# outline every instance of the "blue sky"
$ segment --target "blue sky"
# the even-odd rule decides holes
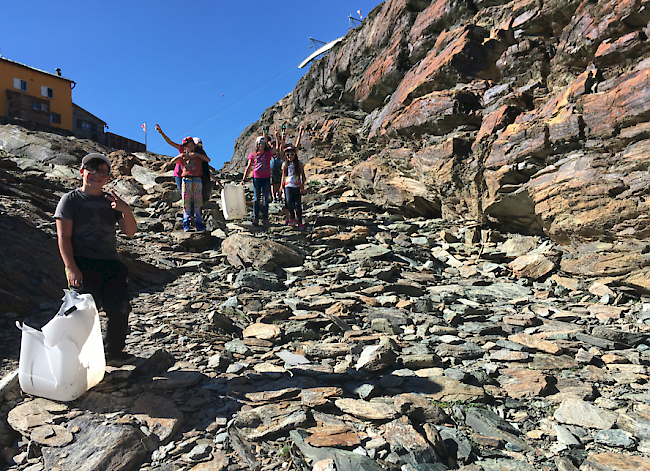
[[[145,121],[149,127],[147,142],[149,151],[170,155],[175,153],[153,128],[157,122],[175,143],[187,135],[200,137],[208,154],[217,168],[232,157],[234,141],[248,125],[258,120],[262,112],[290,92],[308,68],[298,69],[297,65],[315,50],[309,48],[309,36],[325,42],[346,35],[349,24],[348,16],[360,10],[364,17],[381,2],[376,0],[280,1],[275,2],[251,1],[194,0],[178,1],[167,0],[57,1],[33,0],[29,2],[4,2],[0,50],[3,57],[51,72],[61,67],[63,76],[77,82],[72,94],[75,103],[108,123],[109,131],[142,142],[145,136],[141,126]]]

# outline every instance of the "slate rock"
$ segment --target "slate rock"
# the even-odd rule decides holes
[[[453,379],[443,376],[430,376],[428,377],[410,377],[406,378],[403,384],[403,389],[405,390],[424,395],[434,401],[449,402],[466,402],[479,401],[485,397],[485,391],[480,387],[469,385]]]
[[[558,422],[585,427],[601,429],[610,429],[616,422],[618,414],[604,410],[599,407],[584,401],[577,399],[566,399],[561,403],[559,408],[555,412],[554,417]]]
[[[650,414],[642,413],[639,411],[630,411],[628,412],[622,412],[617,419],[617,427],[632,434],[632,435],[641,440],[650,440]]]
[[[465,421],[467,426],[471,428],[476,432],[485,436],[500,439],[513,444],[524,450],[529,450],[530,448],[524,441],[516,436],[517,432],[513,427],[491,410],[476,407],[468,409]]]
[[[406,417],[402,417],[379,427],[384,437],[391,446],[391,451],[403,455],[407,455],[406,462],[415,463],[423,463],[432,464],[438,461],[436,454],[428,440],[415,430]]]
[[[617,429],[610,429],[606,430],[600,430],[594,434],[594,442],[613,447],[628,448],[632,448],[635,443],[628,433]]]
[[[56,448],[43,448],[42,450],[45,467],[52,470],[59,469],[64,470],[73,469],[83,471],[107,471],[136,469],[148,454],[142,441],[144,437],[142,433],[134,427],[105,424],[103,418],[87,413],[68,421],[67,427],[79,430],[75,434],[75,440],[67,446]]]
[[[305,440],[307,433],[303,431],[292,430],[289,435],[291,439],[298,448],[303,456],[315,462],[332,459],[334,462],[336,471],[383,471],[383,468],[373,460],[363,455],[345,450],[340,450],[333,448],[318,448],[310,446]]]
[[[171,372],[167,372],[159,376],[154,376],[152,379],[153,382],[152,387],[155,389],[169,390],[178,389],[186,389],[198,384],[204,377],[204,375],[198,371],[173,371]]]
[[[344,398],[335,400],[335,405],[343,412],[358,418],[368,420],[385,420],[395,418],[398,414],[393,406],[382,402],[370,402],[362,400]]]
[[[150,394],[145,394],[136,400],[130,410],[131,414],[146,425],[151,433],[155,435],[162,444],[167,443],[180,428],[183,424],[185,418],[174,402],[161,396]]]
[[[233,284],[234,289],[245,287],[255,290],[281,291],[287,287],[282,283],[281,283],[276,275],[267,271],[261,270],[256,270],[244,269],[238,273]]]
[[[620,453],[605,452],[607,453],[590,453],[586,460],[581,464],[580,471],[646,471],[650,470],[650,458],[643,456],[637,456],[626,453],[618,454]]]
[[[289,405],[280,403],[262,406],[238,413],[234,425],[246,440],[258,440],[270,437],[284,431],[294,429],[302,425],[307,421],[307,417],[302,407],[298,405]]]
[[[450,419],[439,406],[422,396],[410,392],[405,394],[401,394],[395,397],[394,407],[400,414],[408,416],[416,422],[425,423],[441,424],[446,422]]]
[[[251,266],[258,269],[271,272],[280,267],[289,267],[302,265],[303,261],[303,256],[291,248],[285,245],[274,241],[263,239],[240,233],[235,233],[224,240],[221,246],[222,252],[227,255],[228,261],[233,265],[237,267]]]

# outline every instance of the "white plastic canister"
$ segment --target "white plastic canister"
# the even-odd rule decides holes
[[[225,220],[240,219],[246,216],[246,204],[244,191],[244,187],[242,185],[228,184],[223,187],[221,194],[221,204]]]
[[[22,390],[26,393],[54,400],[69,401],[76,399],[103,379],[106,365],[99,317],[95,303],[91,295],[66,290],[62,305],[57,315],[43,327],[42,332],[24,324],[16,323],[17,327],[22,330],[22,334],[19,367],[19,380]]]

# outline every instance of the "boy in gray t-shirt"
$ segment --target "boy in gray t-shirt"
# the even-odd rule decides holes
[[[116,222],[125,235],[131,236],[135,234],[137,227],[131,208],[113,192],[107,193],[102,190],[110,178],[111,162],[104,154],[93,153],[85,156],[82,160],[81,174],[83,183],[81,188],[70,192],[64,195],[57,206],[55,214],[59,249],[65,266],[68,283],[70,287],[92,294],[97,304],[102,306],[107,316],[106,331],[104,337],[108,365],[118,366],[135,361],[135,357],[123,351],[128,330],[128,316],[131,310],[127,287],[128,269],[119,259],[116,249]]]

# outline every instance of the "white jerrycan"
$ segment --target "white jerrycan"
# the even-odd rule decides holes
[[[64,302],[59,311],[40,331],[16,321],[17,326],[22,332],[19,366],[19,380],[21,388],[25,393],[60,401],[70,401],[76,399],[103,379],[106,365],[99,317],[95,303],[91,294],[80,294],[75,291],[65,290]]]
[[[246,205],[243,185],[228,184],[223,187],[221,194],[221,204],[225,220],[240,219],[246,216]]]

